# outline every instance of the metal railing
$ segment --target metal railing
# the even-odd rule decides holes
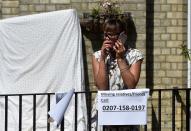
[[[172,109],[171,110],[172,115],[171,116],[171,123],[172,123],[171,127],[172,131],[175,131],[176,129],[176,103],[178,102],[180,103],[181,101],[184,105],[184,112],[186,119],[186,126],[184,130],[189,131],[190,127],[190,91],[191,89],[183,88],[185,89],[172,88],[174,89],[154,89],[150,90],[150,94],[151,94],[150,100],[154,99],[153,97],[152,99],[152,94],[155,93],[157,93],[157,97],[155,99],[156,100],[158,104],[157,107],[157,124],[158,122],[157,129],[159,131],[161,131],[161,118],[162,114],[161,109],[163,102],[162,100],[165,99],[161,96],[166,92],[170,92],[171,94],[171,96],[169,100],[171,103],[172,107],[168,107]],[[33,131],[36,131],[36,97],[39,95],[47,96],[47,113],[50,109],[50,96],[55,94],[53,93],[39,93],[35,94],[2,94],[1,93],[0,98],[3,97],[5,101],[4,100],[5,110],[5,120],[4,127],[5,131],[8,131],[8,115],[12,115],[10,114],[8,114],[8,98],[12,96],[18,96],[19,98],[19,122],[18,128],[19,126],[19,131],[22,131],[22,100],[23,96],[32,96],[33,98]],[[78,114],[77,110],[78,104],[78,97],[76,97],[80,94],[82,94],[86,95],[87,101],[87,115],[88,121],[87,130],[90,131],[91,131],[91,118],[92,98],[92,94],[94,93],[98,93],[95,91],[91,92],[75,92],[75,118],[75,131],[77,131],[77,118]],[[60,131],[64,131],[64,121],[63,121],[60,127]],[[47,131],[50,131],[50,124],[47,118]],[[155,130],[151,128],[154,127],[156,123],[151,123],[151,127],[150,129],[153,130]],[[148,125],[146,125],[142,128],[144,128],[144,131],[147,131]],[[183,94],[181,97],[180,92],[183,92]],[[49,117],[50,116],[46,117],[49,118]]]

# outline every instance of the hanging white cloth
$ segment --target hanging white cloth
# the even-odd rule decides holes
[[[82,50],[82,43],[81,30],[76,10],[70,9],[69,10],[65,10],[18,17],[6,19],[0,21],[0,94],[9,94],[44,93],[65,92],[74,87],[76,91],[84,91],[83,63]],[[23,131],[32,131],[33,127],[33,111],[33,96],[23,96],[22,107],[22,125]],[[36,130],[42,131],[46,130],[47,122],[47,97],[39,95],[36,99]],[[18,127],[18,96],[11,97],[9,97],[8,108],[8,131],[17,131]],[[78,104],[78,130],[82,131],[86,131],[86,108],[85,95],[79,95]],[[65,114],[65,131],[74,131],[74,98],[73,98]],[[0,96],[0,115],[1,117],[0,128],[4,131],[4,109],[5,105],[4,98]],[[56,103],[51,101],[51,106]]]

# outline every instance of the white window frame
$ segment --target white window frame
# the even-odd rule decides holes
[[[187,48],[190,49],[191,49],[191,1],[189,0],[188,1],[188,17],[187,15],[188,19],[187,24],[188,22],[187,27],[188,27],[187,30]],[[187,87],[190,88],[191,88],[191,63],[188,59],[188,67],[187,80],[188,78],[187,83]]]

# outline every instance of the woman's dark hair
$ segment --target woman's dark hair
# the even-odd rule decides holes
[[[128,16],[126,17],[124,17],[120,19],[121,18],[108,18],[106,19],[104,24],[103,25],[103,31],[110,32],[111,30],[111,32],[117,29],[119,29],[119,32],[125,31],[125,32],[127,36],[127,40],[125,44],[126,48],[133,48],[137,47],[135,45],[137,39],[137,35],[136,28],[134,22],[130,13],[126,15]]]
[[[121,32],[125,30],[125,26],[124,25],[120,20],[116,19],[106,19],[104,24],[103,27],[103,31],[112,31],[116,29],[117,29]]]

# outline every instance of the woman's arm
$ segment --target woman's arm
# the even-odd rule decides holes
[[[107,90],[109,89],[108,80],[109,80],[107,70],[107,65],[105,64],[105,60],[108,55],[108,49],[112,48],[111,42],[112,41],[107,38],[105,38],[105,41],[104,39],[100,52],[101,50],[101,54],[99,62],[95,57],[93,54],[92,60],[93,74],[96,87],[97,85],[98,90]]]
[[[108,79],[107,68],[105,63],[105,59],[101,58],[100,59],[99,63],[98,60],[94,57],[96,56],[92,56],[92,62],[93,70],[93,74],[96,87],[97,85],[98,90],[108,90]]]
[[[123,81],[126,86],[126,87],[131,88],[135,88],[139,80],[140,76],[141,69],[142,59],[137,61],[137,62],[133,64],[130,67],[129,64],[126,60],[126,58],[124,58],[124,53],[125,55],[126,50],[124,46],[124,44],[123,44],[119,41],[118,40],[115,44],[114,50],[116,51],[116,57],[119,69],[120,69],[120,71]]]
[[[117,61],[121,74],[123,81],[126,86],[126,87],[131,88],[135,88],[138,82],[140,77],[141,67],[142,60],[137,61],[134,65],[133,63],[129,68],[129,66],[125,59],[120,59],[122,58],[118,59],[117,60]]]

